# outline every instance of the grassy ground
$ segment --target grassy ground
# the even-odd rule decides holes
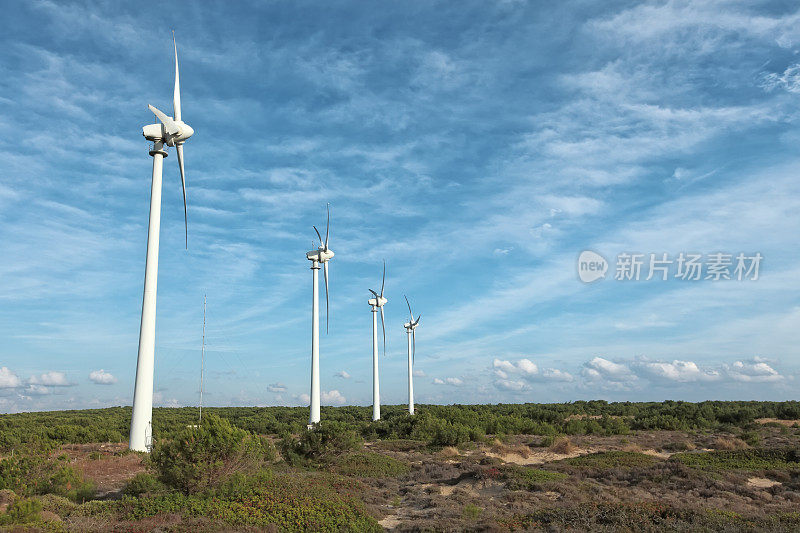
[[[36,451],[47,460],[0,469],[0,487],[16,483],[19,490],[0,490],[0,529],[17,531],[326,531],[564,531],[800,531],[800,430],[793,421],[772,418],[724,428],[689,430],[632,430],[620,435],[491,435],[447,447],[416,439],[365,439],[335,431],[327,438],[296,440],[303,433],[267,436],[279,451],[263,466],[212,465],[219,482],[210,482],[194,492],[171,489],[147,472],[156,473],[145,455],[126,452],[124,443],[59,444]],[[2,461],[17,461],[20,450],[13,457],[3,452]]]

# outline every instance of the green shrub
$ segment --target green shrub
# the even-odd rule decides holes
[[[479,517],[483,509],[473,504],[466,504],[463,510],[463,515],[465,519],[470,520],[477,520]]]
[[[743,432],[740,436],[741,440],[742,440],[752,447],[757,447],[761,445],[762,437],[758,431],[749,431]]]
[[[14,502],[4,514],[0,515],[0,525],[17,524],[21,524],[41,521],[39,514],[42,509],[41,503],[35,499],[21,499]]]
[[[280,451],[287,463],[297,465],[312,463],[320,463],[343,453],[361,448],[363,442],[356,432],[341,424],[331,423],[325,423],[312,430],[306,431],[300,434],[299,439],[287,434],[283,434],[280,445]]]
[[[229,422],[214,415],[205,416],[200,427],[188,427],[181,431],[174,439],[160,442],[155,447],[150,458],[151,464],[157,473],[160,481],[166,485],[186,493],[196,492],[220,483],[235,472],[256,469],[275,458],[274,449],[269,441],[234,426]]]
[[[370,452],[359,452],[351,454],[345,455],[336,460],[332,468],[334,472],[348,476],[379,478],[394,477],[408,473],[411,469],[407,464],[387,456],[378,453]]]
[[[544,483],[560,480],[569,477],[564,473],[541,469],[521,466],[509,466],[502,468],[503,477],[507,480],[507,488],[511,490],[541,490]]]
[[[137,497],[143,494],[161,492],[165,490],[165,485],[154,476],[152,474],[145,472],[140,472],[128,481],[124,489],[124,494]]]
[[[17,455],[0,460],[0,489],[9,489],[22,496],[49,494],[54,494],[67,497],[72,500],[81,502],[91,499],[95,492],[94,485],[82,478],[68,463],[68,459],[64,456],[56,458],[46,455],[40,455],[41,451],[33,450],[31,455]]]
[[[601,469],[622,468],[647,467],[652,465],[658,460],[650,455],[636,452],[614,451],[601,452],[560,460],[559,463],[577,467]]]
[[[165,493],[137,498],[127,498],[117,503],[117,520],[139,520],[161,514],[177,514],[187,517],[206,517],[233,526],[248,526],[260,529],[275,528],[279,531],[295,532],[318,531],[378,532],[383,530],[363,505],[363,486],[353,481],[338,476],[301,473],[279,474],[264,470],[252,475],[237,473],[232,475],[218,487],[210,489],[204,494]]]
[[[565,531],[708,531],[797,531],[800,526],[800,514],[794,512],[769,515],[743,516],[733,512],[715,509],[677,508],[658,502],[642,501],[625,503],[589,503],[568,507],[556,507],[539,509],[527,514],[518,514],[499,520],[499,525],[508,530]]]
[[[711,470],[764,470],[768,469],[785,470],[793,470],[800,469],[800,452],[794,448],[785,448],[781,449],[750,449],[727,451],[718,451],[691,453],[682,453],[671,456],[671,460],[678,461],[690,467]]]

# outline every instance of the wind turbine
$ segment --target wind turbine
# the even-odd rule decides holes
[[[202,412],[204,385],[204,370],[205,348],[206,313],[206,295],[204,295],[204,301],[203,308],[204,312],[203,321],[202,335],[201,358],[200,386],[199,403],[199,423],[202,424]]]
[[[328,216],[327,220],[326,235],[324,241],[316,227],[312,225],[319,238],[320,244],[317,249],[307,252],[306,256],[312,263],[311,269],[313,274],[312,321],[312,355],[311,380],[309,429],[320,422],[320,393],[319,370],[319,320],[318,297],[318,272],[320,268],[320,262],[323,266],[326,297],[326,334],[328,330],[329,313],[328,272],[328,263],[334,256],[334,252],[328,247],[330,227],[330,203],[327,207]]]
[[[380,311],[383,334],[383,341],[384,357],[386,349],[385,320],[383,306],[389,301],[383,296],[385,283],[385,262],[384,260],[382,281],[380,295],[370,288],[369,291],[373,294],[374,298],[369,299],[367,303],[371,306],[372,318],[373,372],[373,411],[372,420],[376,421],[380,419],[379,371],[378,360],[377,314]]]
[[[154,144],[149,152],[153,159],[153,164],[144,289],[135,385],[130,433],[129,448],[135,451],[150,451],[152,444],[152,410],[156,305],[162,181],[163,158],[167,156],[165,145],[176,148],[177,158],[182,182],[184,206],[186,246],[188,251],[188,220],[186,204],[186,186],[183,157],[183,143],[194,134],[194,130],[181,120],[181,109],[177,49],[173,36],[175,59],[175,75],[173,99],[174,119],[151,105],[147,106],[161,122],[143,127],[143,136]]]
[[[409,414],[414,416],[413,376],[413,367],[415,352],[415,330],[420,321],[421,315],[417,317],[416,322],[414,319],[410,304],[407,297],[404,296],[408,306],[410,318],[408,322],[404,326],[407,332],[408,340],[408,382],[409,404]]]

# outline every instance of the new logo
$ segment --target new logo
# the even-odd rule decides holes
[[[578,275],[581,281],[585,283],[590,283],[600,279],[604,278],[608,268],[608,263],[604,257],[592,251],[586,250],[579,255],[578,262]]]

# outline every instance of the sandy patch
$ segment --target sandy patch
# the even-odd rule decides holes
[[[800,421],[796,420],[792,420],[771,418],[759,418],[754,421],[760,424],[777,423],[789,427],[793,426],[796,424],[800,424]]]
[[[399,526],[401,522],[400,518],[396,515],[391,515],[384,518],[377,523],[385,529],[393,529]]]
[[[673,455],[673,452],[660,452],[654,449],[641,449],[640,453],[647,455],[664,459],[667,459]]]
[[[500,459],[505,462],[521,465],[529,465],[542,464],[563,459],[575,457],[592,453],[599,450],[588,448],[586,449],[579,449],[567,454],[560,454],[548,450],[540,451],[536,451],[532,450],[527,457],[514,453],[501,454],[501,453],[486,452],[486,456]]]
[[[777,481],[771,480],[767,478],[756,478],[754,477],[747,480],[748,486],[755,488],[769,488],[777,485],[781,485],[781,483]]]

